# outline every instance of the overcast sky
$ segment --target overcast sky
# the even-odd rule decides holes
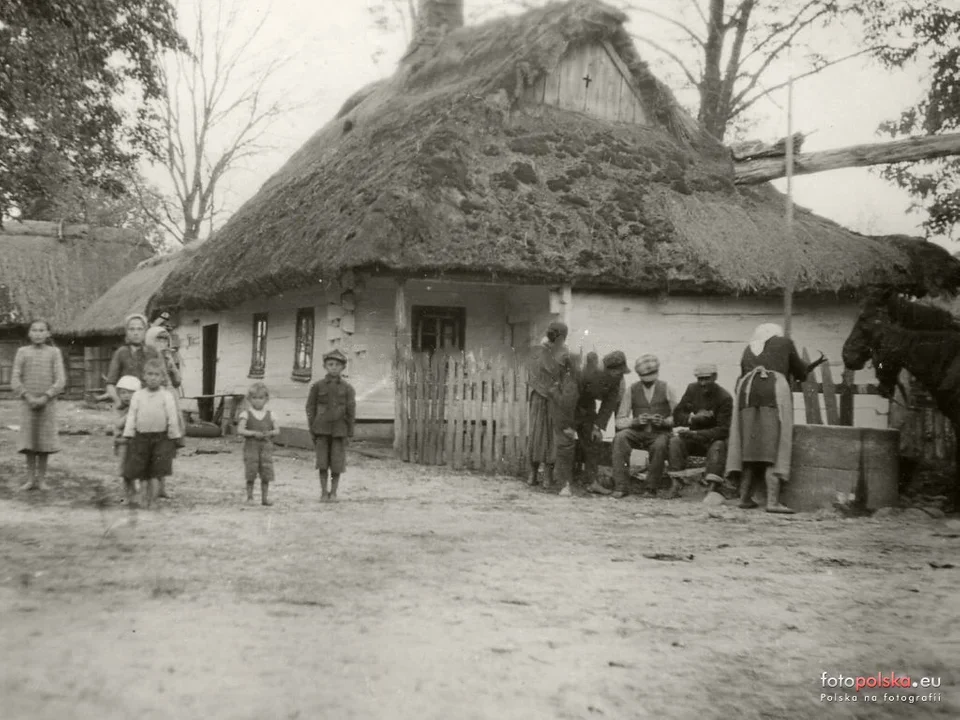
[[[269,4],[255,0],[234,0],[244,11],[244,22],[249,25],[267,16],[258,40],[249,46],[247,56],[253,64],[275,52],[289,53],[294,59],[275,79],[271,91],[303,106],[273,126],[269,138],[273,149],[228,176],[223,193],[227,210],[236,210],[302,144],[332,117],[346,98],[363,85],[392,73],[405,44],[400,32],[389,36],[374,28],[364,0],[274,0]],[[804,152],[877,141],[876,126],[917,100],[923,81],[918,71],[892,74],[860,60],[851,60],[794,84],[794,129],[811,134],[804,147]],[[794,185],[795,202],[855,230],[869,234],[919,233],[920,216],[908,214],[909,198],[867,169],[848,169],[795,178]],[[756,105],[755,138],[770,140],[786,135],[786,91]],[[855,48],[850,33],[839,28],[817,39],[832,48]],[[960,243],[936,240],[953,252],[960,251]],[[786,77],[786,65],[778,70]],[[149,178],[161,177],[151,170]],[[773,74],[770,85],[780,79]]]

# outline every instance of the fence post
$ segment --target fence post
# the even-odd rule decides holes
[[[840,425],[849,426],[854,426],[854,399],[853,388],[855,375],[853,371],[849,370],[844,370],[842,377],[842,382],[840,387],[839,410],[839,421]]]

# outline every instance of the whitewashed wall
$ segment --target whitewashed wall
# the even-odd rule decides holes
[[[184,389],[187,397],[202,394],[202,325],[219,323],[217,393],[244,393],[254,380],[248,377],[252,348],[252,314],[268,312],[266,367],[264,380],[271,392],[271,407],[284,427],[305,427],[304,406],[310,383],[292,381],[296,310],[302,307],[315,307],[314,374],[311,382],[322,376],[321,355],[337,346],[350,358],[346,375],[357,391],[359,419],[392,421],[394,410],[393,368],[396,282],[388,278],[359,279],[351,285],[352,303],[343,302],[345,287],[325,286],[246,303],[226,313],[184,313],[180,330],[184,366]],[[500,285],[409,280],[405,292],[408,316],[413,305],[466,307],[465,343],[468,351],[494,353],[510,350],[509,304],[527,296]],[[532,288],[537,304],[522,302],[515,321],[530,321],[530,336],[543,331],[548,292],[544,288]]]
[[[672,297],[661,300],[612,294],[575,292],[570,317],[570,348],[604,354],[615,349],[624,350],[631,366],[640,355],[650,352],[657,355],[661,362],[661,378],[674,386],[679,394],[692,380],[693,369],[699,362],[712,362],[718,365],[720,384],[731,391],[738,375],[741,355],[756,326],[767,321],[783,324],[782,300],[776,299],[712,297],[694,298]],[[839,382],[843,369],[841,349],[859,311],[854,304],[840,304],[836,301],[797,299],[794,304],[792,335],[799,349],[806,347],[814,360],[820,350],[828,356],[835,381]],[[859,427],[887,427],[887,402],[876,396],[855,396],[855,422]],[[805,422],[802,398],[798,393],[794,401],[796,422]],[[874,383],[872,370],[857,373],[857,383]],[[637,381],[637,375],[631,374],[627,381]]]

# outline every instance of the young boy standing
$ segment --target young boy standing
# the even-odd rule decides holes
[[[347,363],[347,357],[337,349],[322,356],[326,376],[311,386],[306,405],[307,422],[314,440],[321,490],[321,502],[336,501],[339,480],[346,467],[346,442],[354,433],[356,410],[355,389],[341,377]],[[330,474],[330,484],[328,490],[328,470]]]
[[[280,434],[280,430],[274,420],[271,412],[265,407],[269,399],[269,390],[263,382],[256,382],[250,388],[246,397],[249,408],[240,413],[237,434],[244,437],[244,448],[243,453],[247,495],[247,502],[253,502],[255,482],[259,474],[261,482],[261,501],[264,506],[274,505],[268,498],[269,486],[274,480],[273,439]]]
[[[146,485],[143,505],[149,509],[156,494],[159,481],[171,474],[173,457],[176,450],[175,441],[181,437],[180,425],[175,402],[171,393],[162,386],[165,370],[162,360],[150,359],[144,365],[144,388],[133,394],[128,412],[123,434],[129,441],[124,470],[124,480],[141,479]]]

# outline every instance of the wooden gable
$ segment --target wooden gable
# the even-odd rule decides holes
[[[612,46],[605,41],[580,46],[572,49],[561,59],[557,67],[551,70],[526,92],[525,98],[528,102],[548,104],[561,108],[585,113],[604,120],[650,125],[648,114],[645,110],[639,92],[634,86],[628,69]]]

